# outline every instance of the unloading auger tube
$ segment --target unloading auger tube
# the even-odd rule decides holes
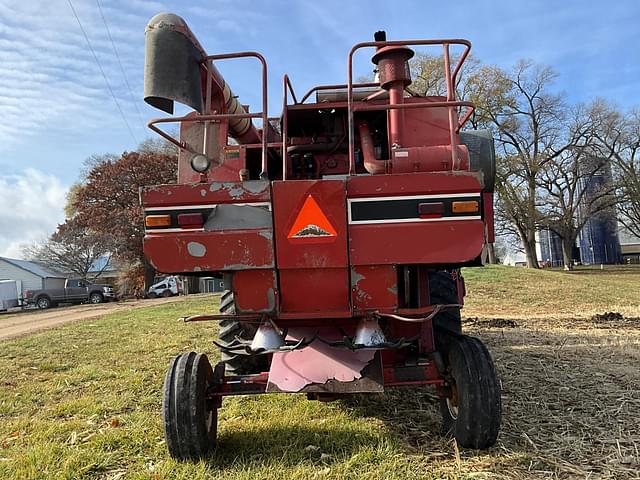
[[[223,107],[226,114],[246,114],[247,112],[213,63],[206,61],[207,54],[195,36],[181,17],[170,13],[161,13],[154,16],[148,23],[145,30],[144,100],[151,105],[172,115],[175,101],[191,107],[200,114],[207,114],[217,100]],[[250,118],[229,118],[229,133],[239,144],[252,144],[260,142],[260,135]],[[206,105],[207,70],[211,72],[211,105]]]

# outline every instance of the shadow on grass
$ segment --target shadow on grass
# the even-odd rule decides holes
[[[233,467],[235,469],[254,468],[258,466],[271,464],[275,462],[284,466],[295,466],[302,463],[324,465],[329,465],[342,462],[358,452],[365,450],[369,451],[378,449],[385,443],[381,437],[355,428],[342,428],[307,425],[297,425],[288,427],[247,428],[218,434],[216,452],[206,461],[209,466],[217,468]]]
[[[415,388],[403,387],[386,390],[384,394],[360,394],[345,398],[340,401],[343,405],[361,417],[378,419],[383,422],[386,430],[390,435],[408,450],[413,451],[425,448],[441,448],[449,439],[442,436],[442,421],[439,410],[438,400],[432,387],[423,387]]]
[[[562,269],[553,269],[550,271],[555,271],[573,275],[591,276],[604,275],[618,276],[623,274],[640,275],[640,265],[616,266],[607,265],[603,270],[598,266],[585,266],[575,267],[573,270],[569,271]]]
[[[571,324],[566,323],[567,331],[546,331],[521,328],[499,329],[472,329],[468,334],[482,338],[490,350],[502,382],[502,427],[496,446],[486,451],[460,450],[463,462],[469,460],[490,470],[517,476],[524,470],[539,474],[553,472],[557,475],[578,475],[584,478],[594,474],[610,478],[636,478],[640,459],[637,448],[637,439],[639,420],[635,387],[640,381],[637,368],[638,337],[627,338],[619,331],[592,331],[587,336],[572,330]],[[386,429],[406,450],[450,461],[457,454],[448,438],[441,436],[441,420],[437,398],[434,391],[426,387],[389,390],[383,394],[354,396],[341,402],[358,415],[377,418],[383,422]],[[606,344],[607,361],[602,362],[603,348]]]

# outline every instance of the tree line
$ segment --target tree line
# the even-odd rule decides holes
[[[514,239],[525,254],[528,267],[539,268],[536,250],[536,231],[547,228],[562,238],[564,268],[571,268],[573,247],[582,228],[591,217],[616,207],[619,221],[634,235],[640,236],[640,165],[638,155],[640,147],[640,111],[635,107],[624,111],[602,97],[587,103],[570,103],[566,95],[553,90],[557,74],[552,68],[522,59],[509,69],[484,64],[474,58],[469,58],[455,84],[458,99],[475,102],[476,110],[468,128],[491,130],[496,140],[497,151],[496,218],[498,235]],[[410,88],[420,95],[446,95],[443,60],[438,57],[418,55],[412,64],[413,82]],[[595,183],[589,180],[600,174],[607,181]]]
[[[562,239],[564,263],[570,269],[572,248],[581,229],[590,217],[611,208],[617,208],[619,221],[634,235],[640,236],[640,110],[633,108],[623,110],[604,99],[596,99],[587,104],[568,102],[566,95],[553,90],[557,73],[549,67],[530,61],[519,61],[509,70],[485,64],[472,57],[467,60],[456,81],[455,88],[459,99],[475,102],[476,108],[467,128],[491,130],[496,140],[497,151],[496,216],[497,235],[514,240],[526,255],[527,266],[538,269],[539,263],[536,252],[536,233],[541,227],[553,231]],[[84,278],[101,273],[91,271],[97,258],[107,254],[128,267],[126,276],[133,290],[142,288],[143,278],[148,283],[153,280],[154,272],[142,254],[143,213],[138,200],[138,193],[141,186],[176,182],[177,150],[166,142],[147,140],[136,151],[115,155],[93,156],[87,160],[79,181],[70,190],[65,210],[67,218],[47,240],[27,247],[24,256]],[[411,62],[413,82],[408,88],[413,94],[446,96],[443,58],[419,54]],[[594,187],[590,179],[595,175],[603,175],[609,180]]]
[[[94,281],[103,271],[96,270],[95,266],[99,258],[104,257],[123,266],[120,282],[126,293],[142,294],[144,290],[144,284],[152,282],[156,272],[144,257],[142,246],[144,234],[143,211],[139,201],[139,191],[142,186],[175,183],[177,176],[177,150],[170,144],[163,141],[146,140],[135,151],[125,152],[119,156],[110,154],[93,156],[86,160],[79,181],[70,188],[65,209],[66,219],[48,239],[26,247],[24,253],[26,258],[40,262],[64,272]],[[99,263],[103,270],[106,265],[104,261]]]

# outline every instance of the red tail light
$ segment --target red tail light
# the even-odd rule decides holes
[[[178,221],[178,225],[182,228],[203,228],[204,221],[202,213],[184,213],[178,215],[177,219]]]
[[[441,202],[433,202],[429,203],[419,203],[419,217],[424,219],[427,218],[438,218],[443,216],[444,212],[444,204]]]

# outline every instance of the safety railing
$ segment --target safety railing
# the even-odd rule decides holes
[[[260,118],[262,122],[261,147],[261,171],[260,178],[268,178],[267,148],[268,144],[268,99],[267,76],[267,64],[265,58],[256,51],[241,52],[206,56],[201,61],[207,71],[207,76],[204,113],[193,116],[186,116],[154,119],[148,122],[148,127],[168,141],[182,149],[190,152],[206,154],[206,148],[208,140],[208,126],[210,122],[217,122],[223,120]],[[262,111],[254,113],[231,114],[227,113],[212,113],[211,108],[213,73],[213,61],[246,57],[254,57],[260,61],[262,72]],[[155,125],[176,122],[190,123],[199,122],[204,122],[204,130],[202,152],[195,151],[183,141],[179,141]]]
[[[463,39],[442,39],[438,40],[419,40],[363,42],[355,45],[350,51],[348,57],[348,73],[347,96],[348,122],[349,152],[349,175],[354,175],[356,170],[355,161],[354,111],[380,111],[384,110],[447,107],[448,113],[452,162],[452,168],[457,165],[457,142],[456,135],[473,113],[474,106],[471,102],[461,101],[456,101],[455,92],[456,78],[471,48],[471,43]],[[356,51],[366,48],[393,46],[410,46],[442,45],[444,56],[445,80],[447,91],[447,100],[436,102],[430,101],[394,104],[354,104],[353,95],[353,89],[357,86],[353,82],[353,57]],[[449,45],[461,45],[465,47],[452,72]],[[461,120],[456,110],[460,107],[466,107],[467,110]]]

